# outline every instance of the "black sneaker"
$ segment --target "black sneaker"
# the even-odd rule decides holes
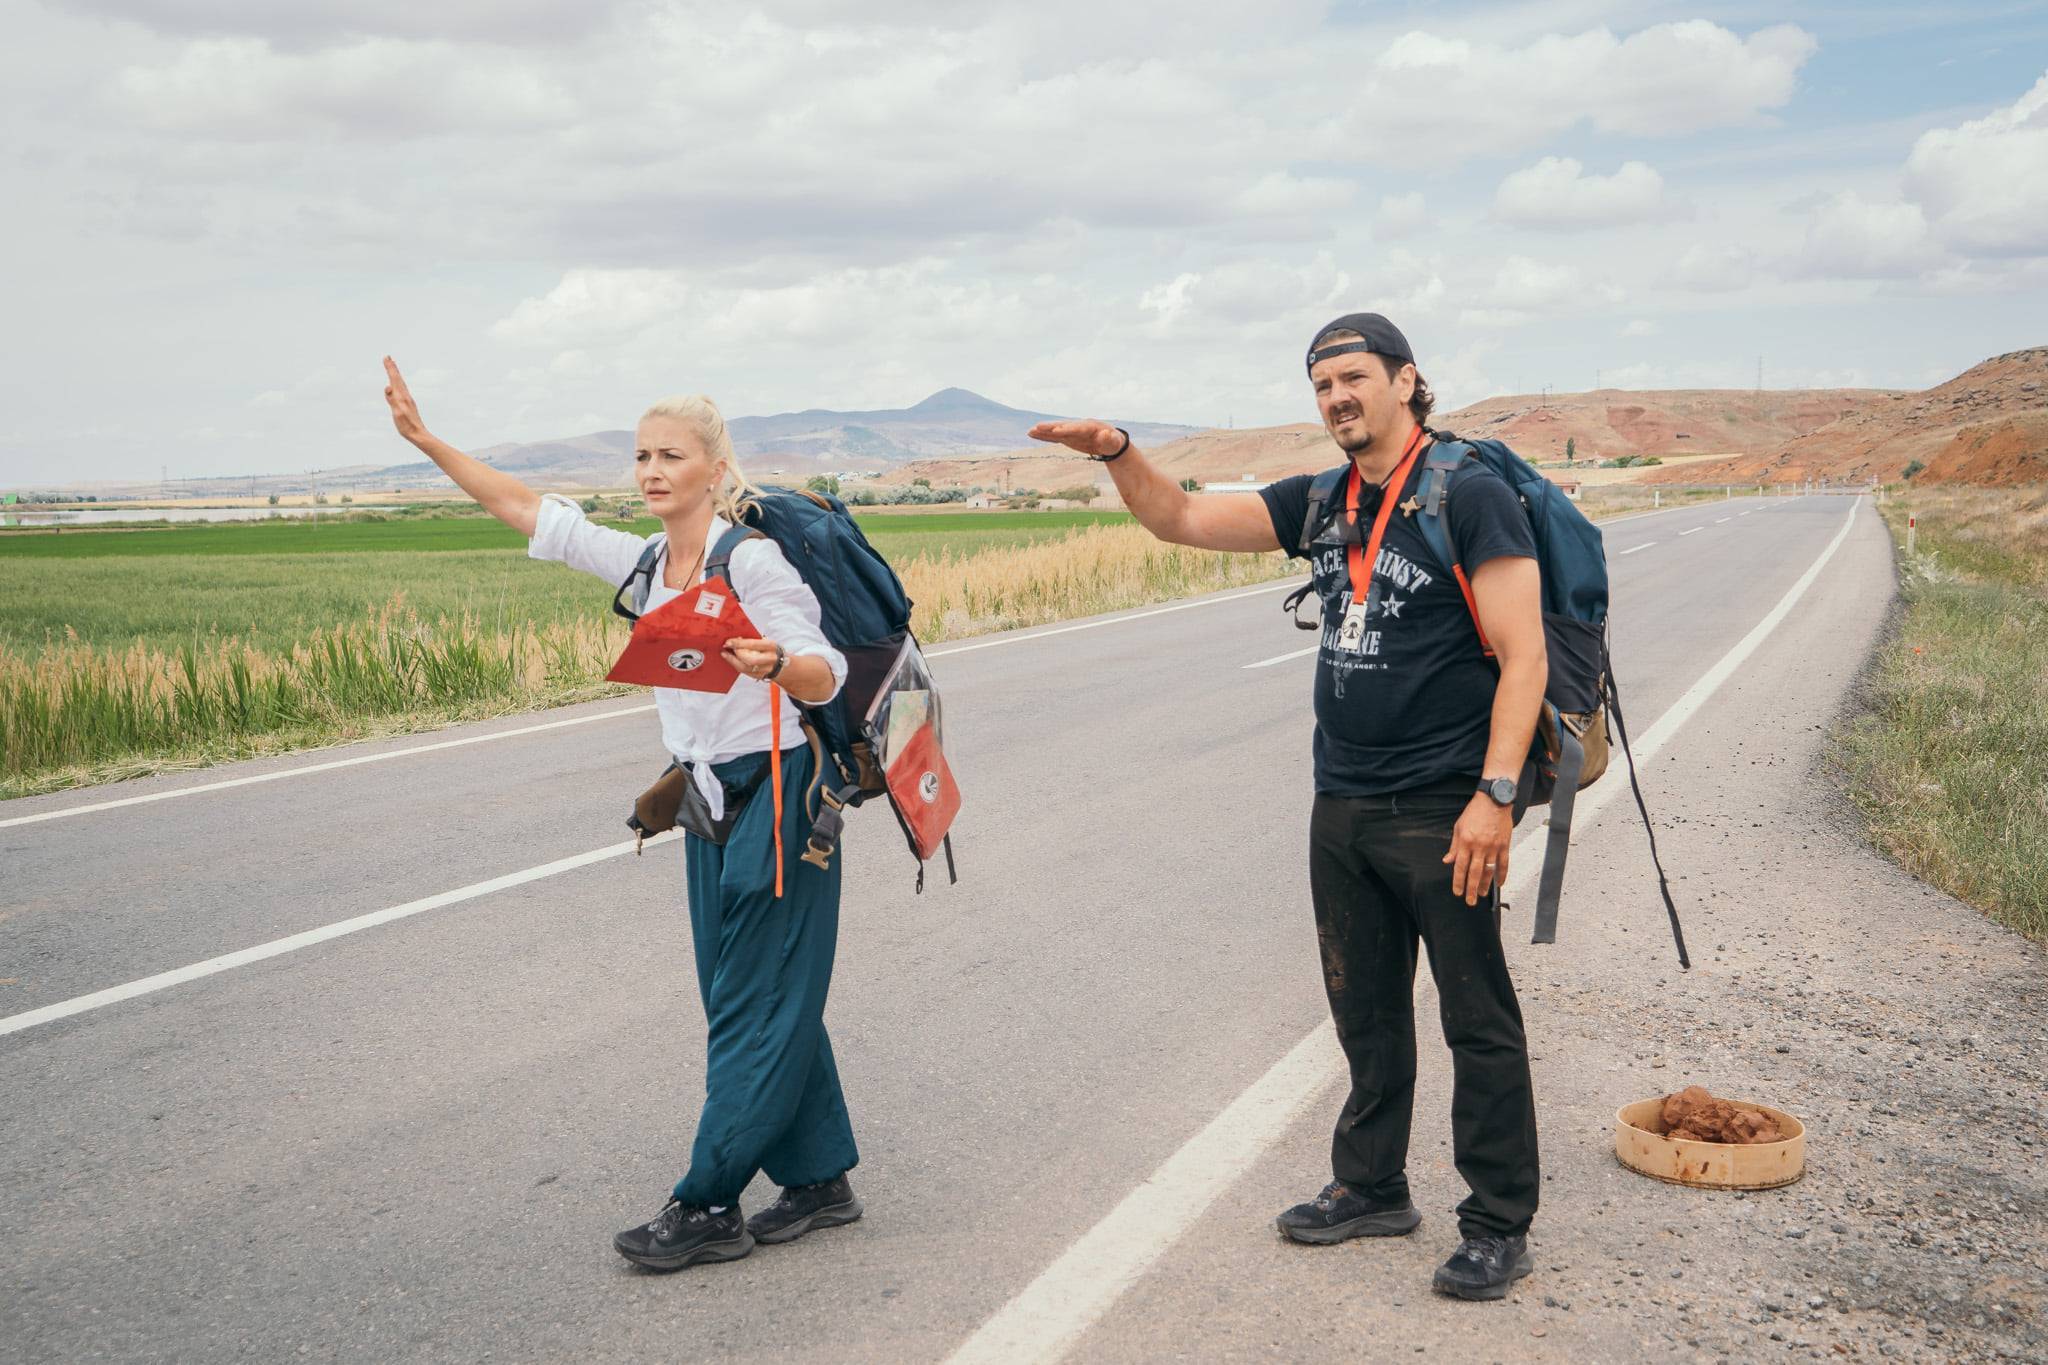
[[[747,1255],[755,1244],[736,1205],[719,1214],[684,1205],[672,1198],[653,1221],[619,1232],[614,1239],[615,1249],[628,1260],[654,1270],[676,1270],[699,1262],[736,1260]]]
[[[858,1220],[864,1211],[862,1203],[852,1191],[847,1176],[843,1173],[832,1180],[809,1185],[785,1187],[777,1201],[748,1220],[747,1229],[756,1241],[771,1244],[785,1243],[796,1239],[811,1230],[846,1225]]]
[[[1290,1239],[1311,1244],[1334,1244],[1353,1237],[1404,1235],[1414,1230],[1422,1220],[1419,1211],[1407,1200],[1397,1205],[1372,1203],[1340,1183],[1332,1181],[1313,1201],[1289,1208],[1275,1219],[1278,1229]]]
[[[1512,1282],[1533,1272],[1533,1260],[1527,1250],[1525,1236],[1465,1237],[1454,1253],[1434,1274],[1433,1288],[1438,1292],[1470,1300],[1497,1300],[1506,1297]]]

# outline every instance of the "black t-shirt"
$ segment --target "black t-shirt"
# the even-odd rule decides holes
[[[1375,487],[1362,490],[1357,529],[1348,527],[1340,483],[1334,517],[1312,545],[1309,560],[1323,625],[1315,679],[1314,775],[1319,794],[1366,796],[1402,791],[1456,776],[1482,776],[1498,670],[1482,653],[1474,623],[1450,566],[1440,565],[1413,519],[1397,507],[1387,523],[1376,572],[1380,601],[1357,652],[1338,650],[1337,635],[1352,597],[1347,547],[1368,537],[1379,500]],[[1515,493],[1490,470],[1469,465],[1459,471],[1444,508],[1445,524],[1469,577],[1495,557],[1535,557],[1534,539]],[[1297,558],[1312,476],[1302,475],[1278,481],[1261,490],[1279,541],[1289,555]],[[1424,461],[1418,460],[1405,489],[1387,494],[1405,502],[1420,480]]]

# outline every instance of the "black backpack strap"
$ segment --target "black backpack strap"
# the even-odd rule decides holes
[[[614,613],[631,622],[637,622],[651,593],[656,564],[666,546],[667,538],[665,533],[657,533],[649,539],[633,570],[621,584],[615,596],[612,606]],[[632,604],[630,610],[624,603],[630,592]]]
[[[1543,705],[1549,709],[1559,745],[1554,784],[1549,805],[1549,827],[1541,873],[1531,943],[1554,944],[1564,872],[1568,854],[1575,798],[1584,764],[1583,745],[1548,702]]]
[[[1657,872],[1660,892],[1667,912],[1681,968],[1689,969],[1690,964],[1677,911],[1669,890],[1668,879],[1658,855],[1653,828],[1640,787],[1618,695],[1618,689],[1610,666],[1606,679],[1606,697],[1609,713],[1613,718],[1629,768],[1631,786],[1648,839],[1652,860]]]
[[[1301,557],[1308,557],[1314,541],[1341,509],[1341,489],[1352,466],[1348,464],[1318,473],[1311,482],[1298,548]]]
[[[712,547],[704,569],[705,579],[722,578],[736,591],[736,585],[732,585],[730,570],[731,556],[738,545],[752,539],[766,539],[765,533],[755,528],[743,525],[733,525],[721,534]]]

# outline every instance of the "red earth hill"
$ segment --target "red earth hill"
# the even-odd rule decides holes
[[[1916,479],[2005,485],[2048,481],[2048,346],[1999,355],[1928,391],[1897,395],[1790,441],[1767,454],[1651,471],[1648,480],[1668,482],[1798,483],[1810,478],[1842,483],[1897,481],[1916,461],[1922,468]]]

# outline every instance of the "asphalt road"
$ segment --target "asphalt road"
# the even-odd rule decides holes
[[[913,864],[886,814],[856,817],[830,1023],[861,1147],[865,1221],[729,1265],[653,1277],[612,1254],[610,1232],[658,1209],[686,1154],[702,1081],[703,1025],[689,959],[679,846],[600,858],[510,885],[481,885],[618,845],[627,801],[662,764],[652,712],[619,701],[416,738],[0,804],[0,1358],[24,1360],[713,1358],[940,1360],[959,1348],[1095,1359],[1313,1354],[1336,1322],[1346,1341],[1517,1358],[1534,1346],[1600,1354],[1647,1329],[1566,1316],[1552,1340],[1497,1337],[1504,1314],[1533,1308],[1432,1303],[1426,1273],[1455,1243],[1444,1057],[1426,987],[1414,1168],[1424,1230],[1399,1248],[1303,1253],[1273,1237],[1270,1215],[1320,1186],[1341,1058],[1311,1036],[1325,1018],[1305,882],[1310,658],[1250,667],[1301,648],[1272,588],[938,649],[949,745],[968,802],[955,830],[962,882],[911,895]],[[1626,990],[1685,993],[1717,971],[1716,874],[1756,865],[1753,811],[1798,807],[1816,776],[1794,751],[1821,731],[1879,627],[1891,589],[1889,541],[1866,503],[1811,497],[1734,500],[1609,524],[1616,665],[1638,736],[1670,712],[1645,773],[1702,966],[1679,977],[1627,795],[1595,811],[1579,834],[1558,945],[1530,948],[1521,911],[1508,924],[1531,1026],[1549,1180],[1539,1244],[1591,1240],[1631,1204],[1670,1204],[1665,1189],[1615,1173],[1603,1127],[1614,1106],[1678,1083],[1640,1058]],[[353,932],[43,1022],[30,1012],[451,891],[468,894]],[[398,757],[52,819],[30,817],[374,753]],[[1173,1158],[1265,1077],[1287,1094],[1174,1168]],[[1697,685],[1806,579],[1807,587],[1706,697]],[[1154,1186],[1184,1195],[1177,1215],[1122,1202]],[[1107,1258],[1075,1281],[1070,1249],[1087,1234]],[[1738,759],[1763,713],[1781,743]],[[518,730],[502,740],[410,753],[433,741]],[[998,1339],[974,1334],[1021,1295]]]

